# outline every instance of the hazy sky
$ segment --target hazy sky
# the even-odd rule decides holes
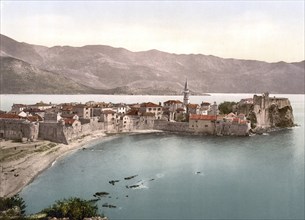
[[[290,62],[304,60],[304,1],[177,1],[41,1],[13,1],[1,0],[1,33],[18,41],[49,46],[62,45],[81,46],[91,44],[100,44],[126,48],[132,51],[140,51],[154,49],[174,53],[198,53],[229,58],[256,59],[270,62],[285,61]]]

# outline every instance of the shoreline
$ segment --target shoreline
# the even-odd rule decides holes
[[[20,143],[14,143],[10,141],[5,142],[1,142],[1,150],[5,148],[6,149],[13,148],[14,145],[21,145],[25,150],[21,149],[20,152],[23,152],[27,150],[26,148],[36,148],[39,143],[39,146],[43,146],[47,144],[52,144],[57,145],[45,151],[41,152],[29,152],[25,157],[19,158],[15,160],[9,161],[5,161],[0,163],[1,170],[0,177],[0,197],[10,197],[15,195],[22,191],[25,187],[31,183],[43,172],[54,165],[56,161],[66,156],[71,153],[95,142],[95,141],[102,140],[105,138],[118,137],[122,134],[130,134],[128,135],[162,132],[157,130],[141,130],[134,132],[119,133],[115,133],[110,135],[102,131],[98,130],[93,132],[89,135],[81,139],[77,139],[73,141],[67,145],[63,144],[55,144],[54,142],[46,141],[39,141],[26,144]],[[9,145],[9,147],[2,147],[2,144]]]
[[[1,162],[1,169],[0,178],[1,182],[0,189],[0,197],[9,197],[13,196],[17,194],[25,187],[34,181],[37,176],[38,176],[47,169],[52,166],[54,162],[72,152],[79,149],[88,144],[92,142],[107,137],[105,133],[100,131],[96,131],[82,139],[77,139],[73,141],[68,145],[62,144],[56,144],[56,146],[45,151],[41,152],[30,153],[24,157],[11,161]],[[44,141],[37,141],[40,145],[51,144],[55,144],[54,142]],[[37,146],[36,142],[32,142],[34,143],[27,144],[23,147],[32,147],[32,145]],[[12,143],[4,143],[10,145]],[[17,144],[22,145],[22,142]],[[25,149],[20,151],[26,151]]]

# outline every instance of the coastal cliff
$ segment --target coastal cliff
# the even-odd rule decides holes
[[[245,114],[247,118],[251,121],[251,126],[254,131],[258,131],[269,130],[277,128],[283,128],[292,127],[295,125],[294,122],[293,110],[288,98],[269,97],[269,93],[265,93],[261,96],[255,95],[253,97],[253,102],[247,103],[241,101],[237,106],[237,112],[240,113]]]

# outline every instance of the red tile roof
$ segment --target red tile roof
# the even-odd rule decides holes
[[[195,109],[199,107],[199,105],[197,104],[188,104],[187,106],[188,108]]]
[[[72,111],[73,110],[73,106],[71,105],[63,105],[62,108],[63,111]]]
[[[15,114],[0,114],[0,118],[5,119],[20,119],[23,118]]]
[[[235,114],[231,112],[232,113],[230,113],[225,117],[237,117]]]
[[[65,125],[72,125],[75,121],[75,119],[64,119]]]
[[[201,105],[207,106],[212,105],[208,102],[202,102]]]
[[[117,112],[110,110],[105,110],[101,112],[104,114],[115,114]]]
[[[145,112],[141,115],[146,116],[155,116],[155,114],[151,112]]]
[[[217,118],[217,116],[215,115],[202,115],[190,114],[189,119],[190,120],[216,120]]]
[[[90,107],[84,104],[78,104],[72,107],[75,108],[87,108]]]
[[[127,115],[138,115],[138,110],[134,109],[130,110],[130,111],[125,114]]]
[[[239,122],[241,120],[238,118],[233,118],[233,122]]]
[[[39,112],[45,112],[45,110],[43,110],[35,108],[27,108],[22,111],[26,112],[30,112],[32,113]]]
[[[150,107],[161,107],[161,106],[151,102],[147,102],[149,103],[143,103],[139,106],[142,107],[147,107],[145,108]]]
[[[177,100],[169,100],[163,103],[166,104],[171,104],[169,105],[174,104],[183,104],[181,101]]]
[[[31,122],[42,121],[41,117],[35,116],[26,116],[28,117],[24,117]]]

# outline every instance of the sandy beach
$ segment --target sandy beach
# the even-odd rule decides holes
[[[10,141],[12,140],[4,141],[0,141],[0,197],[9,197],[18,193],[38,175],[46,169],[51,166],[53,162],[62,157],[75,150],[80,149],[93,142],[104,138],[108,135],[101,131],[95,131],[89,135],[73,141],[69,145],[61,144],[43,140],[38,140],[34,142],[29,142],[25,143]],[[131,135],[135,134],[148,133],[163,132],[156,130],[138,130],[130,133],[121,133]]]
[[[53,162],[59,158],[92,142],[97,139],[101,139],[107,135],[101,131],[97,131],[91,133],[91,134],[80,139],[74,141],[68,145],[55,143],[48,141],[40,140],[33,142],[24,143],[11,141],[0,141],[0,197],[9,197],[18,193],[38,175],[43,171],[52,165]]]

